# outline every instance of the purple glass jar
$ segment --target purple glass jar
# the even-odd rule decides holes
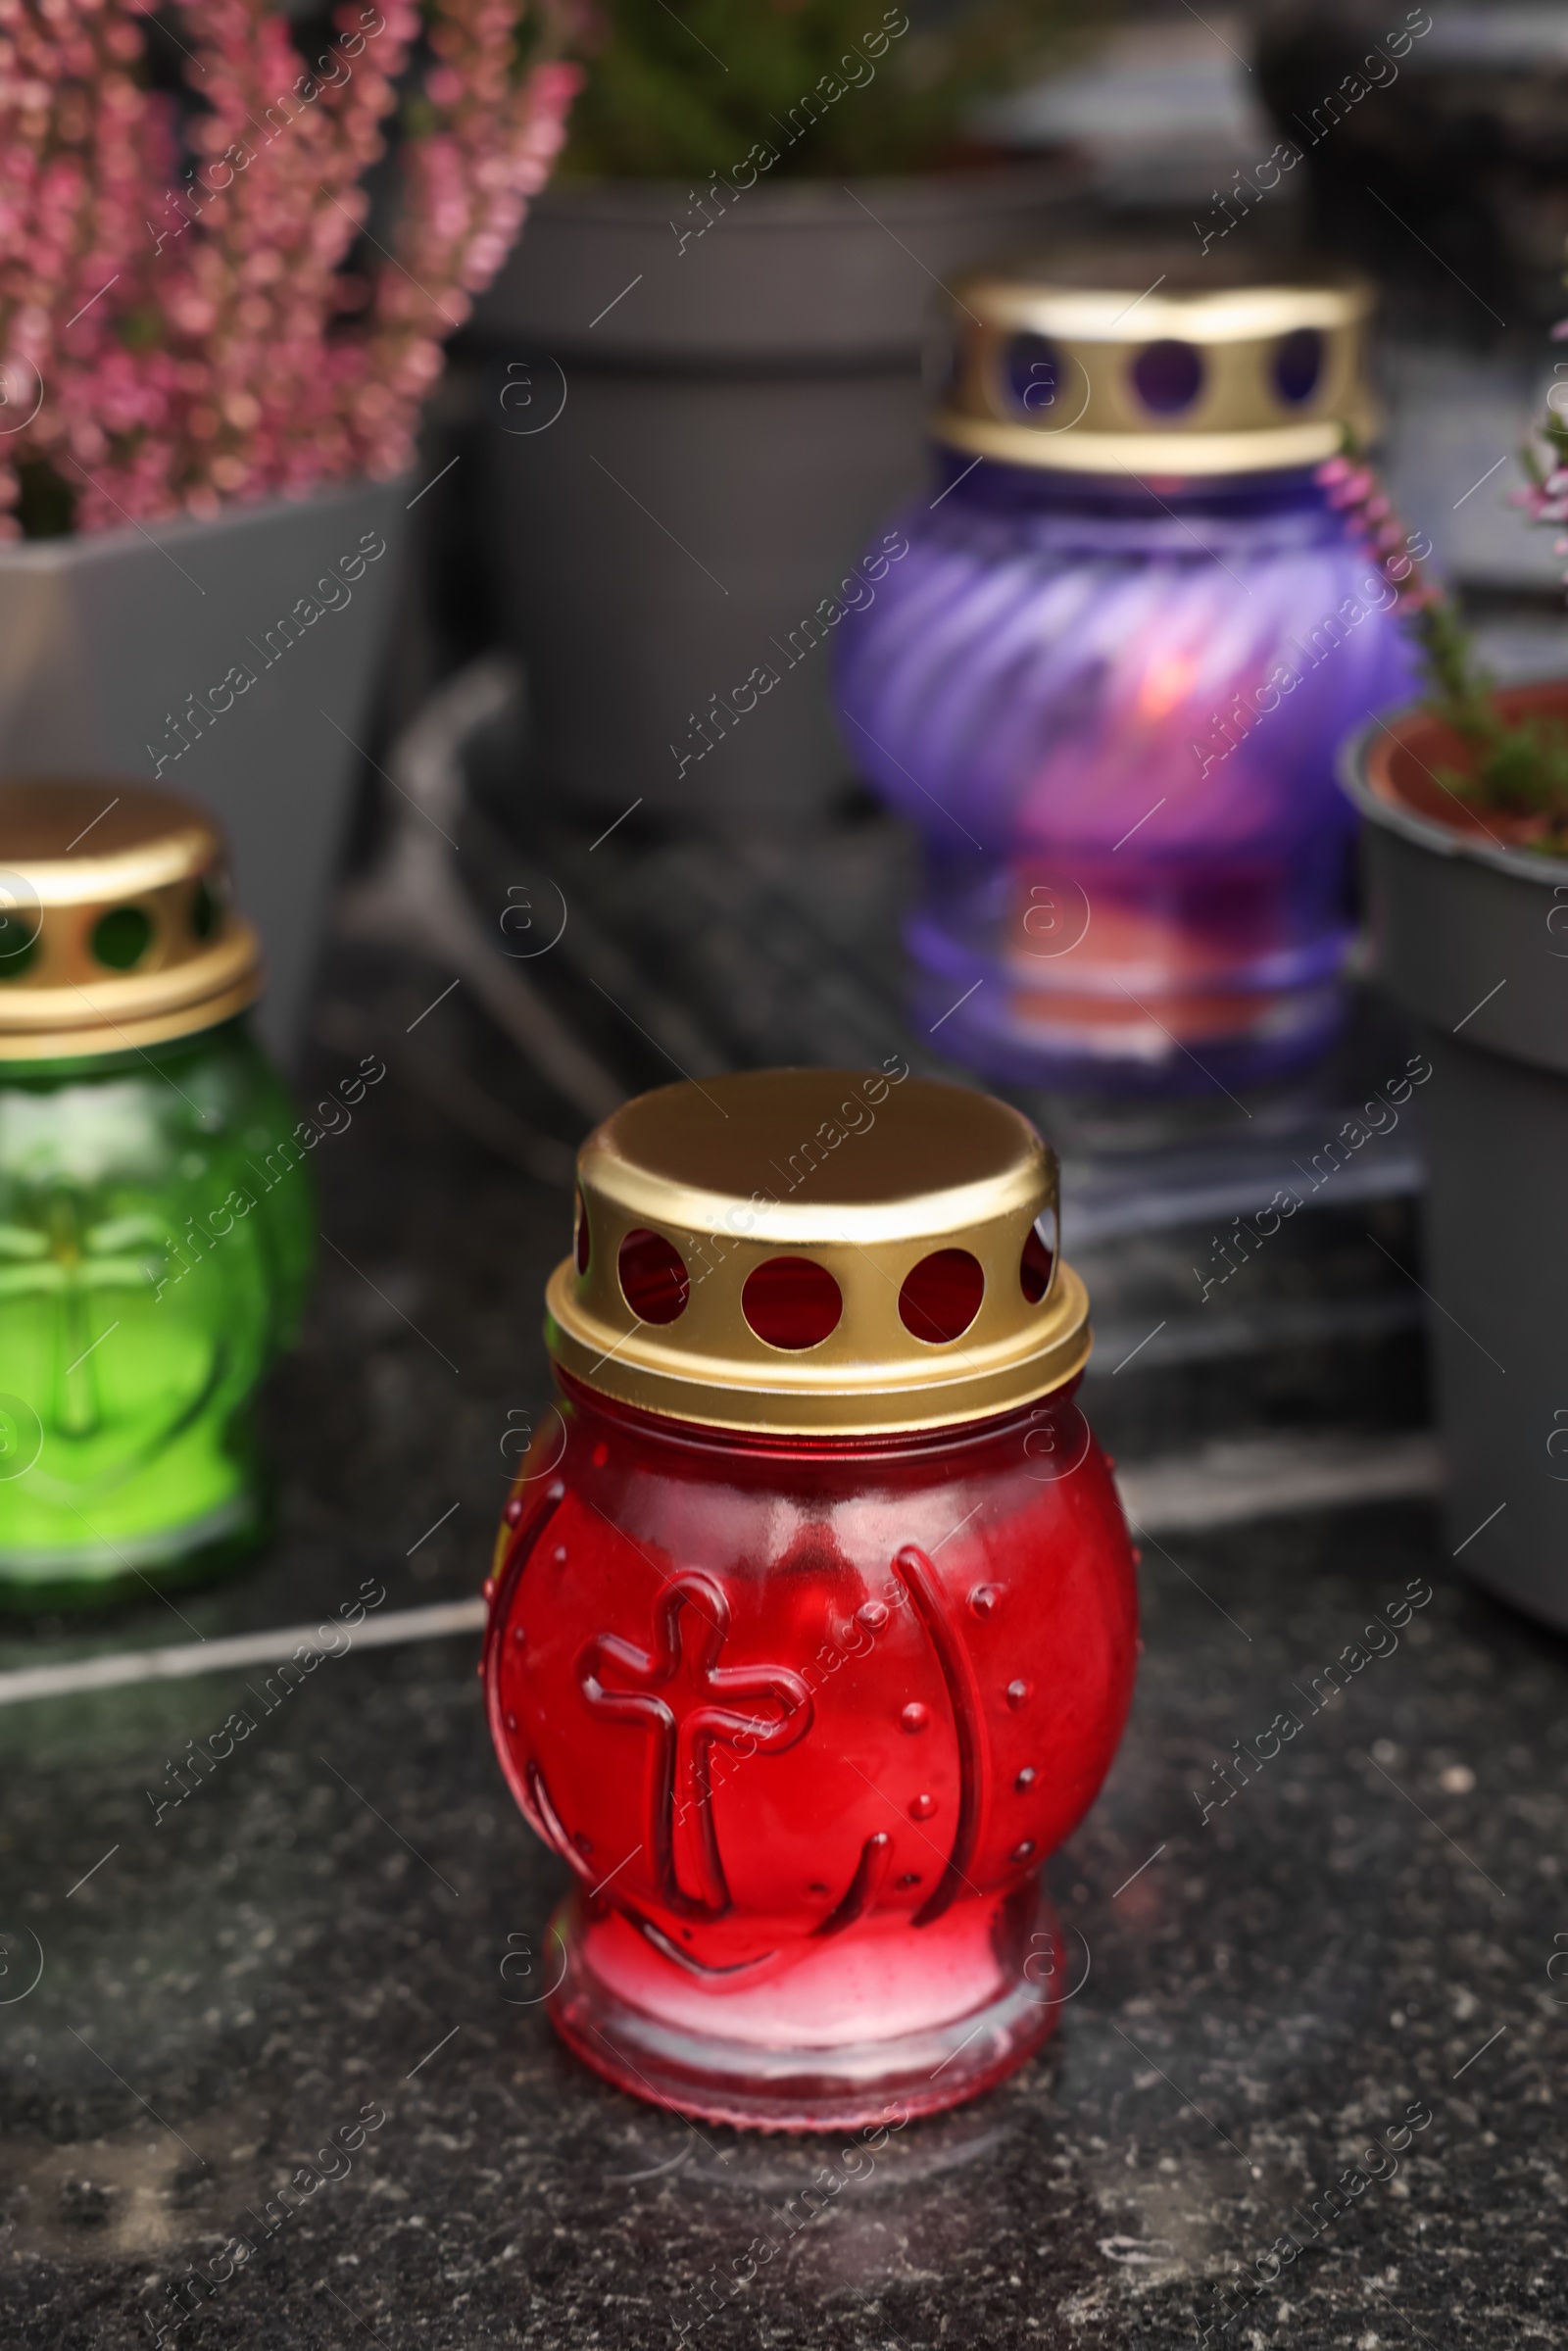
[[[1369,711],[1410,696],[1416,672],[1386,585],[1350,539],[1313,478],[1348,421],[1367,424],[1358,352],[1367,289],[1343,278],[1226,288],[1190,264],[1145,298],[1161,257],[1138,257],[1118,272],[1097,254],[1041,278],[992,276],[959,289],[955,378],[936,420],[936,480],[900,520],[910,549],[840,630],[839,696],[844,737],[858,767],[924,836],[925,887],[908,928],[918,1024],[950,1054],[994,1077],[1054,1087],[1186,1092],[1262,1082],[1310,1059],[1336,1033],[1351,936],[1351,818],[1332,780],[1335,747]]]

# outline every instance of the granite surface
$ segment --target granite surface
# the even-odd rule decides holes
[[[896,2131],[868,2169],[842,2141],[750,2137],[639,2106],[579,2069],[551,2033],[546,1923],[564,1875],[515,1814],[488,1745],[468,1635],[329,1659],[181,1807],[155,1821],[168,1764],[241,1702],[250,1670],[0,1707],[5,1795],[0,1882],[0,2339],[9,2351],[112,2351],[152,2340],[173,2281],[238,2230],[259,2249],[166,2343],[449,2351],[495,2346],[991,2346],[1238,2344],[1496,2346],[1562,2340],[1566,2324],[1560,2102],[1568,1979],[1568,1651],[1462,1582],[1424,1507],[1390,1504],[1146,1543],[1142,1571],[1145,1648],[1132,1725],[1098,1806],[1047,1874],[1075,1957],[1053,2041],[1014,2082],[962,2112]],[[537,1299],[567,1231],[567,1197],[462,1133],[412,1081],[401,1037],[443,977],[364,956],[329,980],[310,1078],[330,1081],[349,1036],[382,1036],[391,1077],[318,1159],[326,1244],[303,1347],[272,1384],[266,1419],[280,1477],[280,1531],[266,1559],[225,1586],[79,1627],[19,1624],[0,1642],[0,1666],[318,1619],[368,1586],[384,1609],[476,1592],[520,1428],[547,1396]],[[517,1121],[571,1139],[570,1121],[507,1061],[460,994],[416,1033],[453,1073],[491,1081]],[[1093,1410],[1139,1445],[1196,1431],[1191,1368],[1154,1366],[1133,1409],[1102,1379]],[[1222,1803],[1218,1764],[1286,1711],[1302,1729]],[[1309,1386],[1366,1402],[1368,1341],[1318,1351]],[[304,2166],[338,2173],[262,2239],[270,2198]],[[1342,1693],[1314,1706],[1313,1677],[1349,1648],[1363,1659]],[[1410,1588],[1432,1593],[1400,1627],[1352,1643]],[[1244,2264],[1258,2291],[1219,2306],[1215,2287]]]

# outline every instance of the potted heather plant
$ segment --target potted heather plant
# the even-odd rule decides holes
[[[442,367],[442,344],[501,264],[552,164],[580,70],[554,55],[557,22],[509,0],[347,0],[307,43],[261,0],[179,1],[155,18],[142,0],[61,0],[47,11],[0,10],[0,770],[153,775],[210,802],[235,846],[239,890],[270,951],[271,1041],[287,1050],[299,1029],[313,945],[339,846],[406,509],[420,495],[413,466],[420,403]]]
[[[1404,536],[1366,466],[1348,457],[1331,465],[1332,495],[1350,511],[1386,569],[1424,657],[1432,689],[1422,706],[1371,721],[1345,750],[1342,780],[1363,814],[1374,937],[1384,983],[1414,1021],[1434,1074],[1421,1099],[1430,1168],[1424,1226],[1436,1380],[1448,1475],[1446,1509],[1454,1555],[1476,1579],[1519,1606],[1568,1631],[1568,1277],[1554,1240],[1568,1176],[1568,677],[1496,688],[1478,664],[1451,599],[1403,552]],[[1568,521],[1568,429],[1549,412],[1525,459],[1533,486],[1516,495],[1536,521],[1560,528]]]
[[[510,633],[527,661],[541,774],[560,795],[610,815],[642,795],[651,813],[746,828],[816,813],[844,779],[821,658],[787,678],[789,644],[820,636],[834,597],[863,598],[848,569],[879,517],[922,477],[921,346],[937,286],[974,260],[1060,233],[1082,173],[1069,160],[1011,162],[975,144],[965,128],[982,97],[1056,60],[1109,20],[1075,0],[605,0],[560,177],[475,318],[488,351],[496,561]]]

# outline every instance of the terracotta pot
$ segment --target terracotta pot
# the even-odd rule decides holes
[[[1559,1628],[1568,1629],[1568,1252],[1560,1246],[1563,1203],[1568,1198],[1568,861],[1529,847],[1530,822],[1472,808],[1437,782],[1437,769],[1464,764],[1463,749],[1448,729],[1418,709],[1370,724],[1342,754],[1342,783],[1367,820],[1365,850],[1377,959],[1383,983],[1413,1020],[1434,1073],[1419,1097],[1430,1170],[1425,1211],[1426,1264],[1438,1403],[1448,1475],[1447,1520],[1453,1556],[1478,1582]],[[1505,689],[1496,698],[1504,712],[1568,714],[1568,679]]]

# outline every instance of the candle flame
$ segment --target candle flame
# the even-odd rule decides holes
[[[1183,655],[1166,655],[1153,661],[1145,674],[1136,699],[1135,709],[1138,716],[1149,719],[1160,719],[1188,696],[1197,672],[1197,661]]]

